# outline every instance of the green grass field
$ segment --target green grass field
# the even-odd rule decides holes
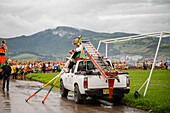
[[[150,71],[151,70],[127,70],[127,73],[128,71],[130,77],[131,83],[130,87],[131,87],[130,93],[123,98],[122,102],[127,105],[130,106],[135,107],[140,109],[151,110],[155,112],[162,112],[160,113],[166,112],[170,112],[170,70],[154,70],[149,84],[148,89],[144,98],[143,96],[146,85],[143,88],[139,93],[141,94],[141,98],[140,99],[136,99],[134,96],[134,92],[139,90],[139,89],[147,79],[149,77]]]
[[[158,112],[163,113],[170,112],[170,70],[154,70],[152,75],[148,89],[145,97],[143,97],[143,92],[144,94],[145,87],[140,91],[141,97],[142,98],[136,99],[134,96],[134,92],[138,90],[147,79],[149,77],[150,71],[151,70],[127,70],[125,71],[129,73],[130,81],[130,93],[125,95],[126,96],[122,99],[122,103],[128,106],[146,110],[152,110],[152,112]],[[33,74],[28,74],[26,77],[31,79],[40,81],[46,83],[49,81],[59,73],[49,73],[45,74],[39,73],[41,74],[31,73]],[[57,87],[59,87],[59,80],[56,84]]]
[[[55,76],[59,74],[59,72],[55,73],[44,73],[46,74],[42,73],[31,73],[27,75],[26,74],[26,78],[38,81],[45,83],[49,82],[49,81],[55,77]],[[55,85],[57,87],[61,86],[60,85],[60,82],[59,79]],[[54,81],[50,83],[52,85]]]

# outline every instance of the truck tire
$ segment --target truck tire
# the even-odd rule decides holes
[[[67,97],[68,93],[68,90],[64,88],[64,86],[63,81],[60,81],[60,91],[61,97]]]
[[[78,85],[75,85],[74,90],[74,99],[77,105],[78,104],[79,104],[83,102],[83,99],[82,101],[81,96]]]

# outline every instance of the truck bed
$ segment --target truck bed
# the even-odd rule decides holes
[[[93,89],[100,88],[98,89],[103,88],[108,88],[108,82],[106,82],[102,76],[98,75],[86,75],[88,78],[88,87],[89,89]],[[119,76],[120,81],[119,83],[116,79],[114,83],[114,88],[122,88],[127,87],[127,82],[126,77],[127,79],[126,75],[127,77],[127,73],[121,73],[117,76]]]

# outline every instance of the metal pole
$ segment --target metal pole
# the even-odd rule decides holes
[[[43,100],[42,102],[43,104],[50,93],[54,86],[60,77],[61,75],[60,73],[60,76],[58,76],[49,90],[47,94]]]
[[[139,93],[140,91],[147,82],[149,80],[147,79],[143,85],[142,85],[138,91]]]
[[[74,54],[72,54],[68,61],[67,61],[65,65],[59,74],[56,76],[46,84],[43,86],[29,97],[26,99],[25,100],[27,103],[28,101],[28,100],[38,93],[40,91],[54,80],[58,77],[61,76],[62,73],[63,75],[64,71],[63,69],[66,68],[66,67],[69,63],[73,55]]]
[[[107,42],[106,45],[106,53],[105,57],[107,58]]]
[[[157,56],[159,49],[162,37],[163,33],[163,31],[160,36],[157,48],[155,55],[155,56],[152,68],[150,72],[150,73],[147,84],[145,90],[144,95],[145,97],[146,93],[150,80],[153,70]]]
[[[97,50],[98,52],[101,42],[100,40],[97,48]]]
[[[43,86],[38,90],[25,100],[27,103],[28,101],[28,100],[38,93],[40,91],[49,84],[59,76],[58,74],[57,76],[56,76],[51,80]]]

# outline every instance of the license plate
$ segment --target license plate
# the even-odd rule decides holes
[[[109,94],[109,89],[103,89],[103,94]]]

